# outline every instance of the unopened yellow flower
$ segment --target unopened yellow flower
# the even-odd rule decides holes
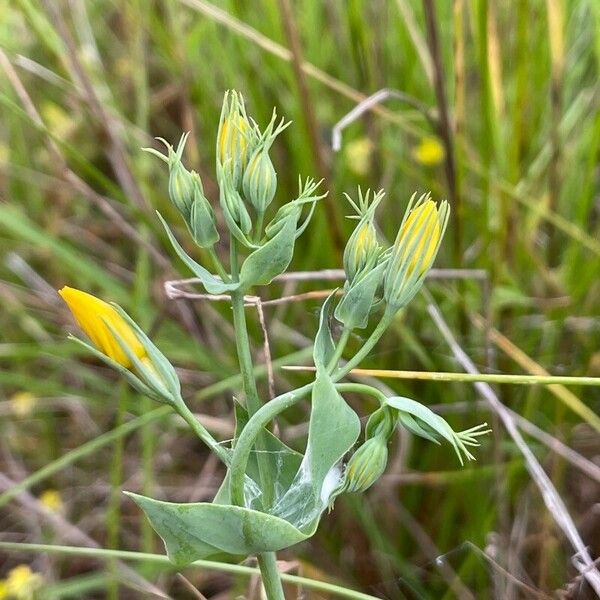
[[[33,410],[36,400],[36,398],[31,392],[22,391],[14,394],[10,399],[12,411],[19,417],[25,417],[31,414]]]
[[[57,490],[52,489],[48,489],[43,492],[39,497],[40,503],[47,509],[53,512],[61,512],[64,506],[60,494]]]
[[[63,287],[59,293],[68,306],[78,324],[95,346],[107,356],[126,368],[131,368],[131,363],[108,326],[108,323],[120,337],[133,354],[141,359],[146,358],[146,351],[134,331],[118,312],[111,305],[88,293],[69,287]]]
[[[219,133],[218,140],[218,145],[219,159],[222,165],[228,159],[239,160],[241,165],[245,164],[248,146],[247,138],[250,126],[246,118],[242,115],[238,113],[225,118],[222,123]]]
[[[428,270],[435,257],[440,241],[441,232],[440,217],[436,203],[429,199],[412,209],[400,229],[395,245],[403,248],[401,258],[402,262],[410,253],[412,257],[407,270],[406,277],[410,277],[415,268],[420,267],[419,275]]]
[[[413,150],[413,156],[416,161],[425,166],[435,166],[444,160],[445,156],[445,150],[439,139],[435,137],[425,137],[420,142]]]
[[[14,568],[10,571],[6,580],[6,590],[8,598],[14,598],[18,600],[27,600],[33,598],[35,591],[42,585],[42,577],[38,573],[34,573],[28,565],[22,564]]]

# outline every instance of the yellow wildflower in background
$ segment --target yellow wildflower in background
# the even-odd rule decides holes
[[[108,326],[109,324],[133,353],[141,359],[146,357],[146,351],[134,331],[118,312],[111,305],[88,293],[69,287],[64,287],[58,292],[66,303],[78,324],[98,349],[125,368],[131,368],[131,363]]]
[[[34,573],[28,565],[23,564],[11,569],[5,582],[6,597],[18,600],[32,600],[35,596],[36,591],[41,587],[43,580],[42,576],[38,573]]]
[[[364,176],[369,172],[373,150],[373,144],[369,138],[364,137],[351,141],[346,145],[344,154],[349,168],[355,175]]]
[[[417,146],[413,150],[412,154],[414,159],[421,164],[425,166],[434,166],[442,162],[445,157],[445,151],[443,146],[438,138],[432,136],[423,138]]]
[[[39,501],[44,507],[52,512],[61,512],[64,507],[60,493],[56,490],[52,489],[48,489],[43,492],[39,497]]]
[[[14,394],[10,399],[11,407],[16,416],[23,417],[29,416],[32,412],[37,398],[31,393],[26,391],[22,391]]]
[[[4,600],[8,598],[8,591],[7,582],[4,580],[0,580],[0,600]]]
[[[437,251],[439,245],[441,233],[440,218],[436,203],[431,200],[427,200],[410,211],[400,230],[395,245],[403,248],[401,259],[406,259],[410,253],[412,257],[405,276],[409,277],[419,264],[421,274],[429,269]]]

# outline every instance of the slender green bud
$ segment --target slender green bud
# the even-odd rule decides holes
[[[365,429],[365,435],[366,439],[382,436],[389,440],[398,423],[398,416],[397,411],[395,411],[388,406],[382,406],[371,414],[367,422]]]
[[[369,265],[373,265],[377,258],[380,248],[378,243],[376,230],[372,219],[368,218],[363,218],[353,232],[347,244],[344,252],[343,261],[345,271],[348,283],[352,283],[357,274],[359,273]]]
[[[194,189],[191,173],[185,168],[181,162],[177,162],[170,169],[168,190],[170,198],[183,216],[188,219],[193,201]]]
[[[193,200],[188,223],[190,231],[195,242],[201,247],[205,248],[213,246],[219,239],[219,234],[216,228],[214,212],[208,200],[204,195],[200,177],[196,172],[192,172],[192,176],[194,188],[193,193]]]
[[[353,454],[348,463],[345,470],[344,491],[349,492],[362,492],[366,490],[378,480],[385,470],[388,458],[387,438],[383,436],[378,436],[369,439]]]
[[[248,163],[243,176],[243,189],[245,197],[259,214],[264,213],[267,208],[273,200],[276,191],[277,183],[277,177],[274,167],[266,149],[263,147],[255,150]]]

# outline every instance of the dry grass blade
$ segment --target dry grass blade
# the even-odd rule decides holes
[[[523,438],[509,412],[489,385],[482,382],[473,383],[478,391],[489,403],[500,419],[524,458],[527,469],[539,489],[550,514],[571,544],[581,564],[575,561],[575,565],[599,597],[600,595],[600,574],[569,513],[566,506],[552,482]],[[448,344],[455,358],[467,372],[477,374],[478,370],[473,362],[457,343],[437,306],[430,300],[427,309],[433,321]]]

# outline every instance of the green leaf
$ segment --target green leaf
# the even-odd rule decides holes
[[[380,285],[384,270],[388,262],[382,262],[371,270],[363,277],[351,285],[346,291],[342,299],[336,308],[335,315],[336,319],[345,325],[348,329],[365,328],[368,323],[368,319],[375,300],[375,295]]]
[[[239,283],[226,283],[216,277],[190,257],[181,246],[171,231],[168,225],[160,213],[157,210],[157,214],[166,232],[170,242],[179,257],[194,274],[194,275],[200,279],[208,294],[221,294],[235,290],[239,287]]]
[[[183,504],[166,502],[131,493],[125,492],[143,510],[153,527],[163,540],[169,559],[177,565],[183,566],[194,561],[223,554],[242,556],[280,550],[305,540],[315,532],[303,533],[286,521],[277,517],[246,508],[206,503],[193,503]]]
[[[317,370],[324,369],[329,363],[335,351],[335,345],[330,331],[329,320],[332,305],[337,289],[330,294],[321,307],[319,323],[319,328],[315,340],[313,351],[313,358]]]
[[[358,417],[337,391],[330,377],[324,371],[319,371],[312,391],[312,405],[306,453],[294,481],[285,495],[274,507],[273,513],[289,521],[301,529],[316,527],[321,514],[329,504],[331,494],[341,479],[341,470],[337,468],[339,462],[355,443],[360,433],[360,422]]]
[[[240,280],[242,288],[247,288],[254,285],[267,285],[278,275],[284,272],[290,264],[293,256],[297,218],[297,214],[290,214],[279,231],[268,241],[249,255],[242,265],[240,272]]]
[[[276,499],[283,495],[290,487],[303,459],[303,455],[286,445],[269,430],[264,427],[263,435],[265,458],[264,464],[268,465],[271,472],[271,480],[275,484],[274,495]],[[236,424],[234,443],[235,448],[235,441],[249,420],[247,411],[239,402],[234,401]],[[260,482],[257,453],[253,451],[249,458],[246,473],[254,482]]]

